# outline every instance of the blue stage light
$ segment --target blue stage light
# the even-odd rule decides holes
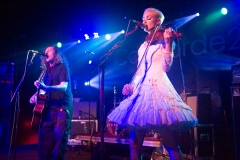
[[[106,34],[105,38],[106,40],[110,40],[111,39],[111,35],[110,34]]]
[[[61,48],[62,47],[62,43],[60,42],[58,42],[57,45],[58,48]]]

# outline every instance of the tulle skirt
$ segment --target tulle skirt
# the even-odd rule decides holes
[[[149,79],[141,86],[136,89],[133,94],[121,102],[119,106],[114,109],[108,116],[109,120],[116,123],[120,126],[127,129],[132,130],[150,130],[159,131],[159,130],[182,131],[186,130],[197,125],[198,121],[196,117],[192,112],[192,110],[189,106],[184,103],[169,81],[159,83],[159,80],[155,79]]]

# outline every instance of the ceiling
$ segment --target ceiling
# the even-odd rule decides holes
[[[34,1],[0,2],[0,17],[1,21],[0,30],[1,42],[11,43],[17,40],[29,42],[38,42],[50,40],[52,38],[56,37],[56,38],[68,41],[79,36],[85,32],[92,32],[96,31],[100,33],[109,32],[115,32],[116,28],[126,28],[127,22],[130,19],[135,19],[140,20],[144,9],[148,7],[154,7],[159,9],[164,13],[167,22],[179,18],[184,17],[199,12],[206,15],[208,11],[221,7],[229,1],[225,0],[221,0],[221,4],[218,0],[161,0],[92,0],[70,1],[48,1],[44,0],[42,1]]]

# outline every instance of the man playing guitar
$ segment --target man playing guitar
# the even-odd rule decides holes
[[[71,89],[71,84],[70,73],[69,69],[68,64],[63,54],[59,52],[57,48],[53,46],[50,46],[45,49],[44,53],[48,56],[46,57],[42,57],[41,62],[43,66],[45,65],[47,69],[42,81],[37,80],[33,83],[37,88],[46,92],[47,99],[45,103],[44,110],[44,114],[42,115],[42,119],[40,125],[38,141],[38,151],[39,159],[42,160],[52,159],[53,160],[63,160],[66,152],[68,138],[69,132],[71,125],[71,116],[73,105],[73,101]],[[35,93],[30,99],[30,103],[38,103],[38,93]]]

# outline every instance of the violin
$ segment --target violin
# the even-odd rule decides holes
[[[160,40],[163,40],[164,38],[163,34],[165,30],[165,28],[160,26],[156,32],[154,36],[154,38],[153,35],[155,33],[153,32],[152,32],[147,36],[145,40],[148,42],[150,42],[151,38],[152,40],[152,43],[156,42]],[[181,39],[182,38],[182,34],[178,32],[174,31],[172,31],[173,36],[178,39]],[[153,39],[152,38],[153,37]]]

